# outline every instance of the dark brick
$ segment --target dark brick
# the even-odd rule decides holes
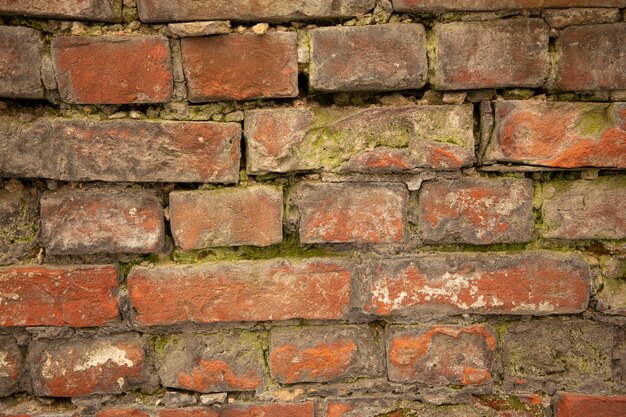
[[[39,227],[39,203],[36,189],[23,189],[15,191],[0,189],[0,265],[12,263],[25,256],[36,246],[36,238]]]
[[[423,12],[427,11],[431,12],[452,11],[487,11],[533,9],[550,8],[593,7],[626,7],[626,2],[623,0],[500,0],[496,2],[492,0],[393,0],[394,10],[402,12]]]
[[[73,0],[21,0],[17,1],[13,0],[0,0],[0,15],[12,15],[43,18],[98,21],[107,22],[121,21],[122,4],[122,0],[83,0],[79,1]]]
[[[8,396],[20,390],[19,384],[20,378],[23,373],[24,363],[22,353],[14,338],[11,336],[0,336],[0,397]]]
[[[43,41],[40,33],[36,30],[24,27],[18,27],[0,26],[0,97],[31,99],[39,99],[44,98],[44,91],[41,76],[41,64],[43,48]],[[2,0],[0,0],[0,13],[2,6]]]

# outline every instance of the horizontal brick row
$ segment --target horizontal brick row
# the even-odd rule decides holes
[[[155,385],[201,393],[236,392],[261,392],[277,384],[340,383],[364,379],[380,380],[387,377],[391,384],[438,387],[469,387],[493,383],[494,379],[502,377],[505,391],[515,389],[519,392],[534,392],[552,384],[552,391],[568,385],[584,391],[597,384],[596,389],[606,387],[606,381],[614,372],[610,354],[617,337],[615,328],[607,324],[577,319],[564,322],[555,318],[536,322],[518,321],[510,323],[496,336],[498,329],[484,324],[464,325],[387,325],[384,329],[361,324],[274,327],[268,333],[237,330],[226,330],[211,334],[179,333],[145,337],[133,332],[64,339],[38,338],[26,344],[24,354],[13,336],[0,336],[0,396],[31,388],[24,380],[32,379],[32,392],[37,396],[60,397],[80,397],[101,394],[119,394]],[[538,351],[546,351],[546,360],[558,357],[565,367],[558,382],[553,381],[533,365],[535,359],[529,349],[531,345]],[[566,394],[557,397],[556,413],[571,413],[585,408],[585,396]],[[594,368],[577,369],[575,365],[579,360],[594,363]],[[613,405],[616,410],[624,406],[624,397],[615,397]],[[600,410],[603,405],[603,396],[591,400]],[[563,336],[576,333],[576,340]],[[264,359],[264,349],[267,353],[267,364]],[[516,380],[516,389],[510,384]]]
[[[496,3],[490,0],[392,0],[394,6],[394,10],[408,12],[430,12],[453,11],[487,11],[531,9],[558,8],[595,7],[625,7],[626,3],[622,0],[502,0]]]
[[[419,24],[395,24],[354,27],[327,27],[310,30],[309,88],[315,92],[414,90],[426,86],[430,64],[431,84],[438,90],[453,90],[514,87],[538,88],[546,85],[550,68],[548,25],[541,18],[436,24],[432,33],[433,49],[429,65],[425,28]],[[167,37],[139,35],[118,36],[58,36],[51,43],[52,61],[61,98],[68,103],[90,104],[164,103],[172,99],[174,81],[169,43]],[[234,33],[215,36],[184,38],[181,43],[182,64],[190,102],[268,98],[292,98],[298,96],[298,52],[296,32],[269,32],[262,36]],[[621,70],[626,64],[622,40],[626,33],[626,23],[605,24],[567,27],[557,40],[555,77],[547,82],[550,88],[569,91],[626,89],[626,77]],[[0,62],[7,67],[0,78],[0,96],[44,99],[41,69],[44,44],[39,32],[29,28],[1,26],[0,31]]]

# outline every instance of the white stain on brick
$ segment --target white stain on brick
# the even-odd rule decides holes
[[[103,344],[90,349],[85,355],[87,359],[77,363],[74,367],[74,371],[83,371],[91,368],[100,366],[105,364],[111,362],[119,366],[131,367],[135,364],[126,356],[126,352],[116,346],[109,344]]]

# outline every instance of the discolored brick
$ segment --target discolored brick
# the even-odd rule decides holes
[[[618,8],[600,8],[590,7],[587,8],[553,9],[549,9],[542,12],[542,16],[552,28],[562,29],[568,26],[574,26],[594,24],[613,23],[620,20],[620,13]]]
[[[0,397],[7,396],[19,391],[19,382],[24,370],[24,363],[21,350],[12,336],[0,336]]]
[[[494,360],[496,345],[496,338],[489,328],[482,325],[469,326],[471,327],[451,326],[435,326],[428,328],[401,326],[392,326],[387,335],[387,360],[389,379],[398,382],[418,382],[435,385],[469,385],[482,384],[488,382],[492,379],[491,371]]]
[[[21,0],[17,1],[13,0],[0,0],[0,15],[12,15],[43,18],[79,20],[86,20],[104,22],[114,22],[121,21],[122,17],[122,0],[83,0],[79,1],[71,0]]]
[[[208,191],[177,191],[170,194],[170,223],[174,239],[177,245],[185,250],[197,249],[206,247],[248,245],[267,246],[282,242],[283,197],[282,190],[269,186],[251,186],[246,188],[232,189],[220,189]]]
[[[436,89],[447,90],[456,90],[511,87],[522,87],[535,88],[543,86],[547,78],[550,64],[548,34],[549,28],[542,19],[519,19],[484,22],[465,22],[434,25],[434,34],[435,56],[432,64],[433,74],[431,82]]]
[[[419,229],[423,239],[430,243],[459,243],[482,244],[526,242],[531,240],[533,235],[533,213],[532,209],[533,187],[531,180],[503,179],[481,179],[468,178],[464,179],[427,181],[421,185],[419,199]]]
[[[190,322],[201,323],[280,320],[296,318],[309,319],[338,319],[345,316],[350,304],[352,268],[349,263],[335,259],[314,258],[305,260],[284,260],[223,262],[195,265],[164,265],[151,268],[134,267],[128,278],[129,298],[136,313],[135,320],[138,324],[147,326]]]
[[[408,191],[404,185],[380,183],[372,184],[358,183],[327,184],[323,183],[300,183],[295,192],[295,199],[300,218],[299,225],[300,241],[304,243],[394,243],[404,241],[406,234]]]
[[[112,189],[90,190],[69,190],[44,193],[41,199],[41,232],[40,239],[49,254],[123,253],[148,253],[160,251],[164,243],[164,221],[161,203],[153,192],[145,190],[118,190]]]
[[[90,104],[160,103],[169,101],[172,97],[173,81],[169,44],[166,37],[137,35],[135,36],[103,36],[97,37],[69,36],[55,37],[52,42],[52,54],[59,91],[63,100],[71,103]]]
[[[426,168],[438,170],[452,170],[471,165],[474,161],[473,119],[471,106],[402,106],[400,107],[321,109],[259,109],[246,112],[245,121],[245,131],[247,150],[247,171],[252,174],[313,170],[340,172],[367,172],[378,173],[403,172]]]
[[[185,182],[203,182],[236,183],[239,177],[241,127],[236,123],[119,120],[112,121],[68,120],[57,118],[41,118],[26,126],[12,117],[0,117],[0,171],[19,177],[34,178],[46,178],[69,181]]]
[[[44,99],[44,91],[41,76],[41,63],[44,45],[41,34],[33,28],[0,26],[0,97],[4,97],[28,99]],[[2,9],[2,1],[0,0],[0,13]]]
[[[270,334],[270,343],[269,364],[271,376],[279,383],[288,384],[307,382],[328,382],[380,376],[384,369],[381,359],[383,355],[382,350],[375,340],[376,336],[371,328],[367,326],[344,326],[310,326],[305,328],[289,327],[274,328]]]
[[[118,335],[69,340],[35,340],[30,344],[28,360],[31,365],[31,373],[33,381],[34,395],[56,397],[77,397],[98,394],[119,394],[137,388],[145,381],[145,355],[140,337],[134,334],[122,334]]]
[[[253,34],[230,34],[206,37],[184,38],[181,42],[183,66],[188,88],[189,100],[195,102],[226,100],[240,100],[264,98],[283,98],[294,97],[298,95],[296,34],[292,32],[273,32],[260,36]]]
[[[425,85],[428,66],[426,52],[426,39],[424,26],[416,24],[353,27],[330,27],[314,29],[310,33],[311,58],[309,72],[309,83],[312,90],[322,92],[353,91],[382,91],[408,89],[419,89]]]
[[[602,263],[602,286],[596,295],[597,301],[597,310],[607,314],[622,315],[626,316],[626,257],[616,257],[606,257]]]
[[[502,0],[495,2],[492,0],[393,0],[394,11],[405,12],[430,12],[453,11],[487,11],[555,8],[588,7],[624,7],[626,4],[623,0]]]
[[[0,326],[62,326],[81,327],[104,326],[119,318],[117,291],[117,269],[113,266],[86,266],[19,266],[0,268],[0,298],[2,305],[0,312]]]
[[[576,168],[591,167],[626,168],[626,103],[569,103],[561,102],[547,103],[524,101],[495,101],[495,125],[483,158],[483,163],[514,163],[556,168]]]
[[[39,227],[39,204],[37,190],[26,188],[21,190],[11,191],[4,189],[0,189],[0,249],[0,265],[12,263],[29,254],[36,247],[36,239]]]
[[[401,258],[392,258],[366,264],[361,272],[364,280],[361,291],[363,312],[384,316],[418,316],[422,314],[455,314],[460,313],[538,315],[576,313],[584,311],[588,305],[590,272],[589,266],[581,256],[541,251],[531,251],[515,254],[477,253],[440,253],[417,255]]]

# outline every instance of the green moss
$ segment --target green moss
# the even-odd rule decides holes
[[[595,108],[584,113],[577,121],[575,125],[575,130],[583,136],[599,137],[602,133],[610,124],[606,112],[606,108],[602,107]]]
[[[157,335],[153,335],[155,336],[151,336],[149,341],[151,349],[160,357],[164,355],[166,348],[171,344],[175,344],[179,341],[175,335],[167,335],[163,336]]]

